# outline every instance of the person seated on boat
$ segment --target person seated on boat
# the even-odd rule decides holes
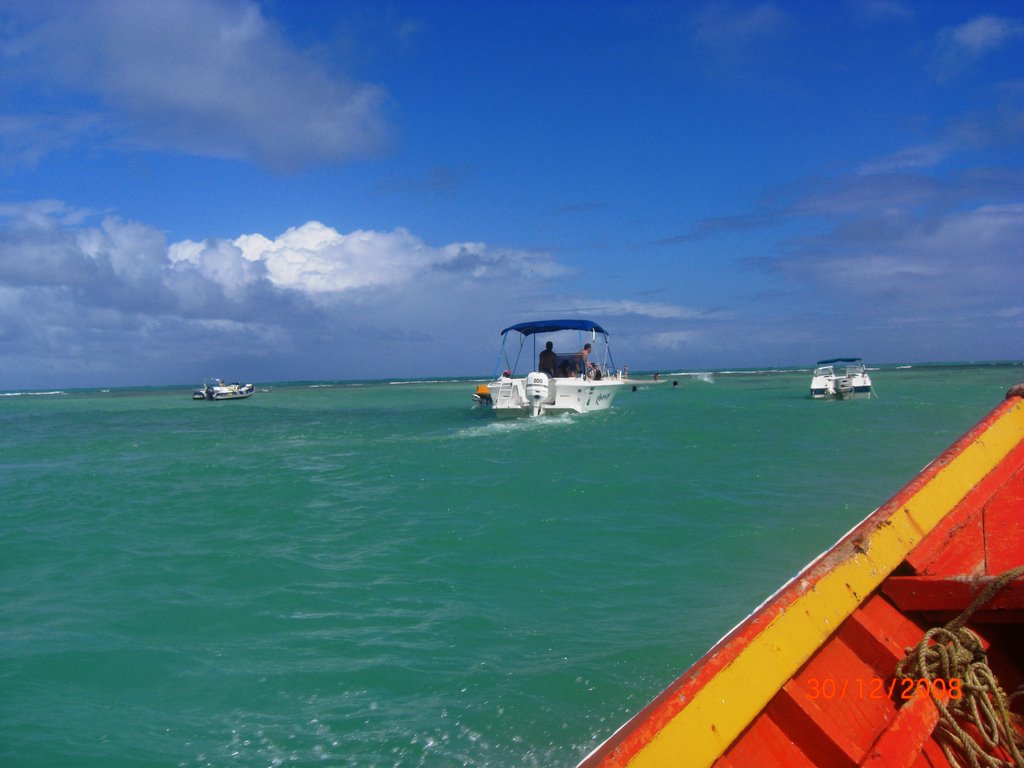
[[[575,376],[575,371],[570,358],[566,358],[561,361],[558,370],[558,377],[565,378],[570,378]]]
[[[587,378],[591,380],[602,380],[602,372],[600,368],[596,363],[592,362],[588,363]]]
[[[553,349],[553,341],[547,341],[545,349],[539,354],[539,363],[538,367],[539,371],[544,373],[551,377],[555,377],[555,371],[557,362],[557,356]]]

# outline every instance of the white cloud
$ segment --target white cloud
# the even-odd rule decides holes
[[[991,16],[983,16],[964,24],[952,30],[952,39],[960,47],[976,56],[982,55],[1001,46],[1014,38],[1024,36],[1024,24],[1017,20]]]
[[[310,294],[340,293],[365,288],[402,286],[429,279],[440,274],[444,280],[468,280],[519,279],[532,276],[553,277],[565,272],[547,253],[507,249],[491,249],[485,243],[462,242],[434,248],[402,227],[386,232],[359,230],[344,234],[319,222],[314,221],[290,229],[272,241],[261,234],[242,235],[232,243],[248,261],[264,264],[269,282],[277,287],[295,290]],[[191,259],[198,260],[202,253],[192,253]]]
[[[0,206],[0,217],[7,220],[0,243],[0,284],[66,284],[72,279],[104,281],[90,286],[94,295],[107,298],[141,289],[163,292],[163,300],[195,303],[196,279],[204,284],[202,292],[215,291],[218,301],[244,303],[254,289],[276,290],[310,298],[328,294],[338,301],[366,289],[384,288],[401,290],[475,283],[488,284],[558,276],[566,272],[549,253],[490,248],[485,243],[457,242],[434,248],[402,227],[389,232],[358,230],[345,234],[314,220],[271,239],[256,232],[231,240],[183,241],[167,245],[162,233],[147,225],[106,216],[97,228],[80,226],[81,215],[54,201]]]
[[[997,340],[1019,336],[1022,311],[1024,204],[989,205],[933,217],[903,215],[890,227],[882,211],[864,206],[842,216],[822,214],[833,230],[792,245],[798,250],[772,263],[797,291],[776,299],[799,317],[765,322],[755,305],[761,298],[718,297],[734,306],[716,310],[670,302],[571,297],[582,285],[550,254],[459,241],[435,247],[407,230],[341,232],[320,222],[308,222],[273,237],[253,232],[236,238],[167,244],[157,228],[107,215],[98,221],[54,201],[0,206],[0,342],[0,389],[14,372],[37,385],[192,382],[210,374],[263,380],[486,373],[496,349],[498,328],[532,316],[591,316],[612,332],[617,354],[629,354],[631,367],[668,359],[751,357],[751,365],[800,357],[842,327],[891,345],[891,326],[907,329],[898,346],[928,344],[937,320],[955,318],[965,335],[983,327]],[[806,325],[813,318],[834,318],[823,328]]]
[[[908,308],[945,312],[954,307],[979,308],[991,313],[1022,306],[1020,286],[1024,285],[1024,266],[1020,243],[1024,241],[1024,204],[988,205],[935,218],[903,219],[898,227],[889,227],[870,216],[857,227],[841,228],[801,245],[800,252],[779,262],[791,279],[808,280],[837,294],[845,293],[862,306],[865,299],[871,302],[872,312],[899,311]]]
[[[1024,22],[1018,19],[987,15],[978,17],[959,26],[946,28],[939,33],[936,40],[934,66],[936,77],[942,81],[960,73],[964,69],[985,56],[1007,45],[1020,45],[1017,41],[1024,36]]]
[[[204,279],[220,287],[228,299],[235,300],[242,298],[246,287],[267,278],[266,270],[262,264],[246,258],[241,250],[230,242],[222,240],[212,240],[202,244],[189,241],[173,244],[168,249],[168,258],[176,271],[193,270]]]
[[[543,293],[549,280],[567,272],[549,253],[490,248],[484,243],[458,242],[435,247],[401,227],[388,233],[362,229],[347,234],[313,221],[271,238],[256,232],[230,240],[183,241],[168,245],[157,228],[108,216],[93,226],[80,213],[53,200],[27,204],[0,206],[0,330],[18,341],[4,348],[6,370],[58,372],[63,377],[108,375],[99,382],[109,384],[126,357],[155,383],[211,374],[207,360],[242,359],[264,367],[263,379],[369,376],[438,365],[434,346],[426,342],[435,334],[462,348],[465,334],[489,340],[509,311]],[[472,356],[477,365],[489,364],[493,350],[489,347]]]
[[[292,228],[273,241],[259,235],[239,237],[235,242],[247,259],[264,263],[270,280],[277,286],[296,289],[315,294],[384,285],[394,285],[408,281],[417,273],[444,259],[444,250],[431,248],[405,230],[399,229],[386,233],[358,230],[349,234],[343,234],[318,222],[310,222],[300,227]]]
[[[61,88],[96,99],[98,108],[73,117],[75,130],[59,129],[54,115],[37,115],[31,123],[50,127],[50,148],[68,145],[80,131],[97,131],[98,115],[103,115],[110,142],[117,139],[136,146],[224,158],[254,160],[285,168],[340,161],[375,151],[387,139],[388,129],[383,113],[387,94],[378,85],[350,82],[297,49],[251,0],[154,0],[150,2],[122,2],[118,0],[83,0],[14,9],[11,38],[2,49],[7,80],[38,82],[37,95]],[[47,149],[9,120],[0,124],[0,136],[28,162],[35,162]]]
[[[703,308],[696,308],[656,302],[641,302],[625,300],[589,300],[569,302],[572,312],[588,316],[600,317],[633,315],[661,320],[672,320],[721,319],[728,314],[718,310],[710,310]]]
[[[929,144],[909,148],[875,160],[865,164],[857,170],[857,175],[870,175],[898,171],[910,168],[930,168],[936,166],[948,157],[953,152],[953,146],[943,142]]]

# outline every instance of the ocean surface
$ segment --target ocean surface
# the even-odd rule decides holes
[[[1024,364],[883,367],[872,371],[877,398],[839,402],[808,399],[809,370],[663,375],[667,382],[622,392],[612,410],[583,416],[501,420],[471,407],[472,381],[261,384],[254,398],[237,402],[192,402],[189,387],[0,394],[0,764],[17,768],[268,766],[573,766],[792,575],[878,506],[1002,400],[1005,390],[1024,379]]]

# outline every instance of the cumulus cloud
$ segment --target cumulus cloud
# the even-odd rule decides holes
[[[243,235],[230,242],[216,241],[201,243],[186,241],[172,245],[169,250],[169,260],[176,265],[190,264],[220,284],[238,286],[252,281],[253,273],[223,266],[225,250],[249,264],[260,266],[260,275],[276,288],[296,291],[310,296],[339,294],[374,288],[397,288],[432,280],[441,274],[446,281],[474,281],[503,278],[513,280],[531,276],[552,277],[565,272],[548,254],[508,249],[493,249],[482,243],[462,242],[434,248],[402,227],[389,232],[359,230],[346,234],[312,220],[271,239],[258,233]]]
[[[387,138],[386,92],[378,85],[350,81],[296,48],[262,12],[259,5],[249,0],[157,0],[137,3],[114,0],[83,0],[71,3],[45,3],[8,8],[9,39],[1,49],[8,89],[19,88],[26,82],[38,84],[34,98],[53,90],[70,92],[92,104],[78,115],[51,115],[39,110],[30,123],[0,122],[0,138],[26,162],[36,161],[44,152],[67,145],[84,131],[100,132],[100,120],[109,142],[223,158],[254,160],[282,168],[295,168],[321,162],[339,162],[377,150]],[[28,131],[34,126],[46,129],[43,134]]]
[[[632,368],[643,359],[752,354],[751,365],[802,354],[850,322],[861,337],[882,344],[899,325],[902,343],[927,351],[933,320],[941,313],[944,328],[961,326],[968,351],[983,326],[998,349],[1024,331],[1019,285],[1024,284],[1024,205],[1018,202],[930,207],[913,204],[885,208],[904,197],[876,195],[873,209],[865,185],[883,177],[857,177],[857,205],[849,205],[838,188],[829,202],[816,190],[807,195],[819,204],[795,204],[785,215],[815,216],[822,223],[820,234],[790,241],[784,254],[758,262],[791,289],[773,298],[791,308],[785,320],[751,322],[763,297],[717,296],[729,306],[719,309],[660,301],[597,298],[574,295],[579,277],[549,253],[495,248],[484,243],[458,242],[434,246],[406,229],[340,231],[315,220],[274,235],[250,233],[233,238],[169,243],[155,227],[67,207],[55,200],[0,207],[0,371],[29,373],[33,386],[55,384],[171,383],[222,375],[268,381],[302,378],[335,379],[387,375],[481,374],[493,360],[497,329],[527,317],[587,315],[605,324]],[[830,317],[826,329],[809,325]]]
[[[661,302],[573,297],[576,275],[549,252],[502,248],[471,241],[433,245],[406,229],[340,231],[322,222],[310,221],[279,234],[247,233],[234,237],[167,243],[164,233],[147,224],[73,208],[50,200],[0,206],[0,370],[25,372],[34,385],[72,381],[87,385],[188,382],[213,374],[264,380],[357,378],[390,375],[480,374],[492,363],[500,327],[533,316],[594,316],[628,347],[657,354],[695,344],[710,325],[734,319],[730,313]],[[656,327],[663,336],[648,337],[646,326]]]
[[[567,272],[549,253],[493,248],[484,243],[458,242],[434,247],[405,229],[343,233],[320,222],[309,222],[274,237],[252,232],[235,238],[167,243],[163,233],[151,226],[110,216],[95,218],[54,201],[0,205],[0,326],[17,330],[19,344],[5,347],[7,370],[24,368],[17,355],[29,355],[35,368],[48,365],[67,376],[97,370],[101,359],[113,376],[122,356],[167,381],[180,380],[183,371],[206,376],[211,370],[194,370],[198,360],[247,359],[247,366],[264,365],[263,378],[288,379],[290,365],[303,366],[307,377],[331,378],[375,374],[414,365],[423,371],[437,351],[426,342],[439,336],[456,340],[466,333],[467,318],[477,318],[482,329],[497,329],[510,305],[543,293],[547,282]],[[385,341],[397,356],[389,366],[376,345]],[[492,301],[499,294],[506,305]]]

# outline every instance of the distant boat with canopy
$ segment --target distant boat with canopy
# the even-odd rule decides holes
[[[477,405],[490,408],[498,415],[525,415],[533,417],[547,414],[586,413],[610,408],[616,395],[627,382],[623,373],[615,367],[611,356],[608,332],[597,323],[586,319],[558,319],[518,323],[501,330],[501,343],[493,381],[478,386],[472,397]]]

